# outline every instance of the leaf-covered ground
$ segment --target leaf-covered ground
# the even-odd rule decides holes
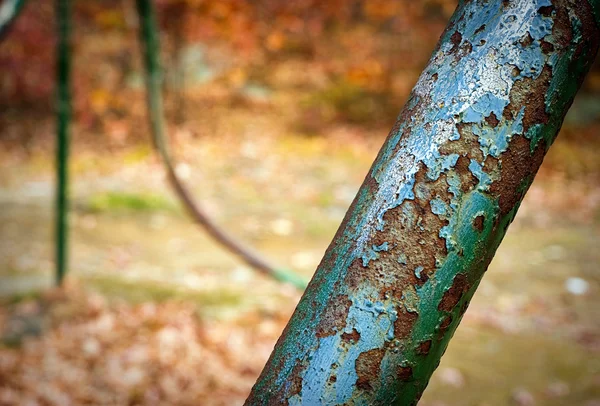
[[[36,300],[25,300],[16,305],[3,309],[0,319],[5,329],[5,341],[12,339],[21,341],[6,344],[20,345],[18,349],[4,348],[0,354],[0,403],[4,405],[30,405],[41,404],[64,405],[90,404],[99,405],[165,404],[190,405],[204,404],[217,405],[241,404],[268,354],[282,322],[282,314],[264,316],[256,313],[246,314],[235,323],[205,322],[198,317],[193,305],[181,302],[147,303],[135,305],[127,303],[108,304],[102,296],[85,292],[76,287],[71,287],[62,292],[49,292]],[[28,339],[16,336],[29,333]]]

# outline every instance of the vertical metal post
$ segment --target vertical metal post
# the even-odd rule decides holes
[[[68,172],[69,138],[71,111],[70,76],[71,65],[70,56],[70,0],[56,0],[57,45],[56,50],[56,71],[57,79],[56,102],[57,133],[56,146],[56,183],[55,220],[55,239],[56,281],[57,285],[61,285],[67,271],[68,262]]]

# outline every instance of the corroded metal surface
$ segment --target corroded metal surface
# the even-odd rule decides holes
[[[246,405],[389,404],[407,405],[416,403],[445,350],[477,286],[557,132],[565,114],[599,47],[600,1],[596,0],[474,0],[461,2],[430,61],[379,154],[251,394]]]

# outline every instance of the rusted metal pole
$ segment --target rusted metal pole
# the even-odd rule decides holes
[[[597,52],[600,39],[600,0],[462,0],[365,180],[245,405],[299,404],[411,405],[418,401],[440,359],[557,132],[570,105]]]

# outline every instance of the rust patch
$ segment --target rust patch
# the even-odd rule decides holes
[[[530,141],[522,136],[513,136],[507,151],[501,155],[498,168],[490,173],[491,179],[498,179],[490,185],[490,193],[498,199],[501,216],[507,214],[522,198],[525,192],[520,186],[526,180],[531,178],[537,171],[543,160],[545,149],[544,141],[540,142],[532,155],[530,151]]]
[[[430,200],[437,197],[449,204],[449,198],[447,190],[448,186],[445,174],[441,174],[437,180],[433,181],[427,177],[427,168],[422,164],[415,177],[415,184],[414,189],[415,199],[411,201],[406,201],[399,207],[388,211],[383,217],[385,222],[388,235],[393,237],[390,242],[395,247],[390,252],[395,256],[391,259],[395,262],[398,255],[403,254],[406,258],[406,268],[412,270],[422,266],[423,268],[418,279],[412,272],[407,275],[408,281],[412,284],[422,285],[436,271],[436,258],[444,258],[447,254],[445,240],[439,236],[440,229],[449,223],[446,219],[441,219],[431,211]],[[383,234],[381,240],[375,239],[374,243],[379,244],[385,242]],[[396,294],[401,294],[404,286],[400,286]]]
[[[554,11],[554,6],[543,6],[538,9],[538,13],[543,16],[549,17],[551,16],[553,11]]]
[[[453,45],[449,52],[450,54],[457,52],[462,41],[462,35],[459,31],[455,31],[450,38],[450,40]]]
[[[342,340],[351,342],[355,342],[359,341],[360,337],[360,333],[355,329],[353,328],[351,333],[343,333],[341,336]]]
[[[438,328],[439,334],[439,339],[441,340],[445,334],[451,324],[453,320],[452,316],[448,315],[443,319]]]
[[[335,375],[331,375],[329,379],[330,384],[331,383],[335,383],[337,380],[337,376]]]
[[[460,50],[459,57],[463,57],[471,53],[473,49],[473,48],[472,44],[468,41],[465,41],[463,45],[460,46]]]
[[[544,40],[541,40],[540,46],[543,53],[548,54],[552,53],[554,50],[554,45],[551,43]]]
[[[417,348],[417,354],[420,355],[427,355],[429,352],[431,348],[432,344],[432,340],[427,340],[420,343]]]
[[[444,294],[438,306],[438,310],[447,312],[451,312],[457,304],[458,304],[464,293],[468,291],[470,285],[465,274],[460,273],[455,276],[452,285]]]
[[[483,154],[480,148],[478,136],[472,133],[472,124],[466,124],[461,122],[456,125],[457,130],[460,135],[460,139],[456,141],[446,143],[440,146],[440,154],[444,155],[453,154],[453,153],[481,162],[483,159]],[[460,117],[456,116],[456,120],[460,121]]]
[[[355,362],[355,368],[358,378],[356,384],[357,388],[365,391],[369,391],[373,390],[374,384],[379,381],[381,362],[385,354],[385,350],[381,349],[373,349],[368,351],[367,351],[360,354]]]
[[[533,42],[533,39],[529,32],[527,32],[527,34],[518,42],[525,48],[526,48],[530,46]]]
[[[290,376],[291,383],[288,398],[301,393],[303,380],[300,374],[303,368],[301,363],[297,363],[294,367]],[[286,399],[287,402],[287,396]]]
[[[359,289],[360,285],[368,281],[378,287],[380,282],[385,275],[382,265],[382,261],[391,266],[396,266],[390,261],[386,261],[383,255],[381,255],[379,259],[371,261],[366,267],[363,267],[361,258],[355,259],[348,268],[344,282],[351,290],[355,290]],[[392,269],[388,268],[384,271],[387,272],[392,272]],[[380,252],[381,254],[387,254],[384,252]]]
[[[330,300],[326,308],[316,329],[316,337],[321,338],[327,337],[335,334],[345,328],[347,315],[352,304],[352,301],[345,295],[339,295]]]
[[[545,96],[549,87],[552,76],[552,70],[549,65],[545,65],[537,79],[527,78],[516,81],[510,93],[510,101],[504,110],[503,114],[504,116],[508,110],[510,119],[516,116],[522,106],[525,106],[523,121],[523,127],[525,134],[534,124],[545,124],[549,122],[549,117],[546,111]]]
[[[406,311],[402,306],[400,311],[398,311],[397,319],[394,322],[394,334],[395,338],[399,339],[403,339],[408,337],[412,334],[412,329],[418,317],[418,314]]]
[[[384,227],[383,231],[375,231],[368,244],[378,246],[387,243],[389,250],[378,252],[378,258],[370,261],[367,266],[363,266],[362,258],[355,259],[348,269],[344,282],[352,290],[357,289],[366,279],[372,282],[382,298],[391,296],[399,300],[408,286],[422,286],[436,271],[436,259],[444,258],[447,254],[445,240],[439,236],[440,229],[449,223],[446,219],[441,219],[431,211],[430,200],[435,197],[443,200],[448,204],[450,200],[446,175],[442,173],[435,182],[427,177],[427,168],[422,164],[416,176],[414,193],[417,197],[413,200],[407,200],[399,206],[389,210],[383,215]],[[416,315],[401,315],[399,323],[406,323],[410,324],[409,320],[416,318]],[[416,276],[414,270],[419,267],[423,268]],[[401,263],[397,262],[400,256],[406,259]]]
[[[573,38],[573,32],[572,27],[567,8],[563,6],[559,6],[556,11],[556,15],[554,19],[554,23],[552,33],[554,40],[556,45],[563,49],[567,48],[570,44]]]
[[[465,156],[460,156],[457,161],[457,164],[455,165],[455,169],[459,176],[461,180],[461,185],[460,185],[462,193],[467,193],[475,188],[478,184],[478,180],[476,176],[469,170],[470,159]]]
[[[483,215],[479,215],[475,217],[472,224],[473,228],[479,232],[482,232],[484,227],[484,221],[485,219]]]
[[[481,32],[485,30],[486,26],[484,23],[483,25],[481,25],[476,31],[475,29],[474,35],[476,35]]]
[[[485,121],[493,128],[497,127],[497,126],[499,123],[499,121],[494,112],[492,112],[489,116],[485,117]]]
[[[408,366],[402,367],[404,366],[400,366],[397,371],[397,376],[399,380],[404,381],[408,381],[412,380],[413,376],[413,372],[412,367]]]

